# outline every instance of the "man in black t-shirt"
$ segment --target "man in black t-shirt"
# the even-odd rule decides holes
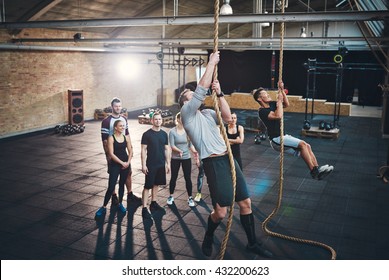
[[[277,97],[277,101],[273,101],[264,88],[259,88],[252,91],[254,100],[260,104],[261,106],[258,111],[259,117],[264,123],[266,125],[269,138],[271,144],[274,149],[279,150],[280,142],[280,121],[283,116],[284,112],[283,108],[289,107],[289,102],[286,94],[284,90],[284,86],[283,82],[279,82],[279,87],[281,90]],[[287,134],[283,136],[284,150],[286,152],[291,152],[297,156],[301,156],[309,168],[312,178],[320,180],[332,172],[334,168],[327,164],[319,167],[317,160],[310,146],[307,142]]]
[[[169,173],[170,169],[170,151],[167,132],[161,130],[162,122],[162,117],[160,112],[156,112],[151,116],[153,126],[142,135],[141,144],[141,155],[142,171],[145,175],[145,182],[144,189],[142,193],[142,205],[143,203],[142,214],[143,218],[149,219],[153,218],[147,207],[149,192],[151,188],[151,198],[150,211],[164,211],[164,208],[159,205],[156,200],[156,197],[159,185],[166,185],[166,173]]]

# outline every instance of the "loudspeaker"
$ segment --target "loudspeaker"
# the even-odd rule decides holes
[[[68,90],[68,99],[69,119],[69,124],[76,125],[83,125],[84,123],[84,119],[83,98],[83,90]]]

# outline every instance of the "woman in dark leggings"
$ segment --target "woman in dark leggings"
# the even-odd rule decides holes
[[[109,179],[108,186],[104,199],[103,206],[99,208],[96,213],[96,217],[102,217],[106,212],[106,207],[108,203],[111,198],[114,191],[117,180],[120,174],[119,185],[119,203],[118,207],[119,211],[125,214],[127,210],[122,203],[124,192],[124,185],[131,169],[130,160],[131,162],[132,148],[131,141],[129,135],[124,135],[125,123],[121,120],[117,120],[114,124],[114,134],[108,137],[108,151],[111,158]]]
[[[176,126],[170,130],[169,135],[169,143],[171,147],[172,151],[171,160],[171,179],[169,185],[170,195],[167,200],[167,205],[172,205],[174,201],[173,195],[175,190],[179,169],[182,164],[182,167],[186,184],[186,188],[188,196],[188,205],[191,207],[195,206],[192,196],[192,190],[191,171],[192,167],[190,151],[195,152],[193,147],[188,139],[187,135],[182,125],[180,113],[176,114]]]

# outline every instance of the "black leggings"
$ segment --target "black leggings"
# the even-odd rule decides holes
[[[122,166],[117,164],[111,164],[110,169],[110,171],[108,183],[108,188],[105,195],[104,200],[104,206],[106,206],[112,196],[113,192],[114,192],[116,183],[119,176],[120,174],[119,185],[119,203],[121,203],[123,199],[124,191],[124,187],[125,183],[130,171],[130,167],[126,168],[127,169],[122,169]]]
[[[182,167],[186,184],[186,188],[188,195],[188,196],[192,196],[192,191],[191,170],[192,164],[190,158],[188,159],[171,159],[171,178],[169,186],[170,194],[173,194],[176,186],[176,183],[180,166],[182,163]]]
[[[197,192],[200,193],[201,193],[203,184],[204,171],[203,164],[202,160],[200,160],[200,166],[198,168],[197,186]]]

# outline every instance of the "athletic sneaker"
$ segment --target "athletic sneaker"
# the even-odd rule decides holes
[[[194,207],[195,205],[195,204],[192,197],[190,196],[188,199],[188,204],[190,207]]]
[[[206,234],[205,233],[204,239],[202,245],[202,251],[204,255],[208,256],[208,257],[212,255],[213,243],[213,236],[214,235],[210,236]]]
[[[125,214],[127,210],[123,205],[122,203],[119,203],[118,207],[119,211],[123,213],[124,214]]]
[[[106,214],[106,208],[104,207],[100,207],[96,213],[95,215],[96,217],[100,217]]]
[[[333,166],[330,166],[327,164],[320,167],[317,167],[317,166],[312,169],[310,173],[313,179],[320,180],[321,180],[333,171]]]
[[[200,202],[201,201],[201,197],[202,197],[201,193],[197,193],[194,199],[195,202]]]
[[[132,192],[128,194],[127,197],[127,202],[135,202],[140,203],[142,202],[142,198],[137,196]]]
[[[324,178],[332,172],[334,168],[333,166],[326,165],[319,168],[318,180],[322,180]]]
[[[150,211],[153,212],[158,211],[165,212],[165,209],[161,206],[155,201],[152,201],[150,205]]]
[[[118,195],[114,194],[112,196],[112,205],[117,206],[119,205],[119,201],[117,196]]]
[[[254,253],[258,255],[261,255],[268,258],[270,258],[274,255],[271,252],[265,249],[258,243],[254,243],[253,245],[249,245],[249,243],[246,247],[247,250]]]
[[[143,207],[142,210],[142,217],[145,219],[152,219],[152,216],[147,207]]]
[[[172,205],[174,201],[174,197],[171,195],[170,195],[167,200],[167,204],[170,205]]]

